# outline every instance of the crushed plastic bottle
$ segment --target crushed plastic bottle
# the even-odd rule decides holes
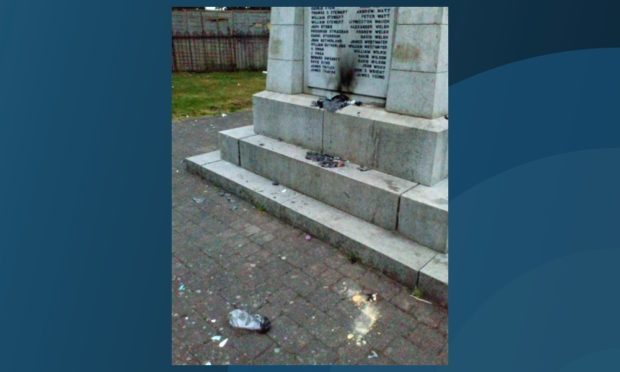
[[[253,315],[243,310],[235,309],[230,312],[228,316],[229,323],[232,327],[245,329],[259,331],[259,333],[266,333],[270,330],[271,326],[270,320],[266,317],[256,314]]]

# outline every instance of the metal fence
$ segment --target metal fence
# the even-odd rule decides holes
[[[267,65],[267,57],[270,21],[270,12],[266,10],[232,11],[188,10],[173,10],[172,15],[172,65],[173,71],[193,71],[265,70]]]

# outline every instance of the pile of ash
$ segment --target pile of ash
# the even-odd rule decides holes
[[[314,152],[307,152],[305,159],[312,160],[318,162],[321,167],[329,168],[342,167],[345,165],[345,161],[339,157],[331,155]]]

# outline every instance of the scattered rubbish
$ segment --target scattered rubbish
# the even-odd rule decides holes
[[[263,74],[267,74],[267,71],[262,71]]]
[[[211,363],[212,362],[208,361],[203,364],[204,365],[211,365]]]
[[[185,285],[182,283],[181,283],[178,288],[178,291],[181,292],[185,291]]]
[[[448,119],[448,115],[446,115],[444,116],[447,121]]]
[[[345,165],[345,161],[341,158],[333,155],[314,152],[309,151],[306,155],[306,159],[318,162],[319,166],[327,168],[342,167]]]
[[[347,339],[353,339],[354,335],[352,334],[348,334],[347,337]]]
[[[235,328],[239,328],[251,330],[259,331],[259,333],[266,333],[270,330],[271,326],[270,320],[266,317],[256,314],[252,315],[245,311],[239,309],[235,309],[229,313],[229,324]]]
[[[286,256],[281,256],[282,261],[283,260],[286,260]]]
[[[310,241],[312,239],[311,235],[307,234],[305,236],[305,240],[308,241]]]
[[[373,350],[370,351],[372,352],[368,355],[368,359],[371,359],[378,358],[378,354]]]
[[[280,348],[275,348],[274,351],[274,353],[280,353]]]
[[[211,339],[212,341],[217,342],[221,341],[222,337],[221,335],[215,335],[211,337]]]
[[[414,295],[411,295],[412,298],[416,299],[416,300],[427,304],[432,305],[432,302],[429,301],[422,298],[418,297]]]
[[[198,204],[200,204],[204,202],[205,198],[201,197],[192,197],[193,201],[197,203]]]
[[[349,340],[354,338],[357,346],[366,345],[366,340],[364,340],[364,336],[372,329],[379,316],[379,312],[374,303],[377,299],[377,294],[375,293],[366,294],[358,293],[354,293],[351,297],[352,302],[360,309],[360,314],[354,319],[352,330],[351,337],[347,336]],[[347,290],[350,296],[353,292],[351,290]]]
[[[286,193],[287,189],[283,189],[282,192],[282,193]]]
[[[224,339],[224,340],[220,342],[218,346],[221,348],[223,348],[226,344],[228,340],[228,338]]]
[[[350,105],[354,105],[358,106],[362,105],[362,102],[354,100],[349,100],[349,97],[343,94],[339,94],[329,98],[320,98],[319,100],[311,102],[313,107],[323,108],[330,112],[334,112],[345,107]]]
[[[368,171],[369,169],[369,168],[362,165],[363,166],[358,167],[357,169],[362,172]]]
[[[215,323],[216,321],[216,319],[211,319],[211,323]]]
[[[279,182],[275,180],[272,182],[272,185],[277,186],[279,185]]]
[[[226,117],[228,115],[224,113],[221,114],[222,117]]]
[[[410,296],[419,301],[428,304],[432,304],[431,302],[424,299],[423,298],[423,292],[420,288],[416,286],[413,291],[413,292]]]

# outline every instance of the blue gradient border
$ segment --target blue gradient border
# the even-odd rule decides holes
[[[170,3],[139,1],[84,4],[76,1],[49,2],[8,0],[0,3],[0,141],[2,180],[0,188],[0,361],[6,371],[161,371],[180,368],[171,366],[170,301],[171,190],[170,175]],[[620,121],[616,112],[620,99],[620,40],[619,5],[602,1],[494,2],[486,1],[407,2],[402,5],[450,5],[451,198],[450,357],[449,366],[425,368],[460,371],[617,369],[619,312],[616,267],[620,257],[617,239],[620,176]],[[271,5],[320,5],[326,2],[279,2]],[[338,5],[399,5],[376,2],[342,2]],[[312,370],[353,368],[323,366]],[[229,367],[236,371],[256,367]]]

